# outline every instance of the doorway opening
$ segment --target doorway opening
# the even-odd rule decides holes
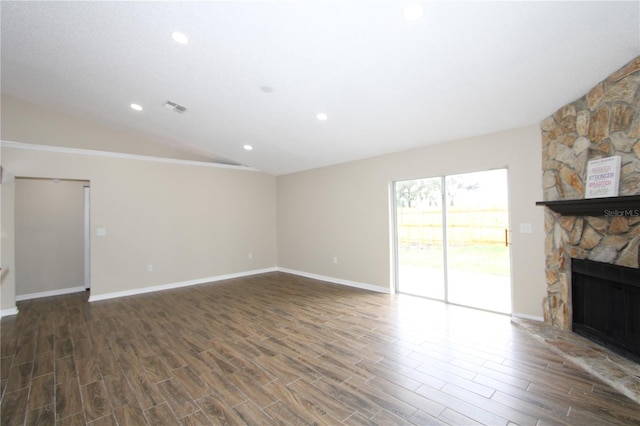
[[[54,179],[17,177],[15,186],[16,301],[45,297],[84,291],[90,289],[89,216],[89,181],[68,179]]]
[[[393,188],[395,207],[395,286],[397,292],[430,298],[453,304],[502,313],[511,313],[511,290],[509,240],[508,183],[506,168],[479,172],[394,182]]]

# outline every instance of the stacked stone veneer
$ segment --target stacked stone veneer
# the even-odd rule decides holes
[[[587,94],[576,101],[561,108],[541,123],[543,152],[543,184],[545,201],[584,199],[587,161],[616,155],[622,158],[619,195],[624,196],[640,194],[640,56],[595,87]],[[543,302],[545,323],[565,329],[571,329],[571,279],[570,258],[580,258],[638,268],[638,247],[640,243],[640,218],[631,211],[597,217],[575,217],[561,216],[545,207],[545,240],[547,295]]]

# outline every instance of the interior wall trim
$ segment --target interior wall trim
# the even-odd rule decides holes
[[[231,279],[277,271],[277,267],[273,267],[269,268],[261,269],[230,274],[208,277],[185,281],[147,287],[139,288],[117,292],[108,293],[96,295],[90,295],[89,302],[93,302],[110,299],[148,293],[196,285],[216,282]]]
[[[0,310],[0,318],[8,316],[18,315],[18,309],[17,307],[13,307],[13,308],[6,309],[4,310]]]
[[[246,166],[232,165],[219,163],[169,158],[143,155],[94,150],[65,147],[44,145],[25,143],[12,141],[0,140],[0,148],[7,148],[27,150],[70,154],[109,158],[125,159],[142,161],[186,165],[202,167],[220,168],[247,171],[258,172],[260,171]]]
[[[22,295],[16,295],[15,299],[16,302],[21,301],[39,298],[55,296],[69,294],[73,293],[86,291],[86,288],[83,286],[77,286],[79,287],[74,287],[49,291],[33,293]]]
[[[282,268],[278,267],[277,270],[280,272],[288,273],[300,276],[317,280],[322,281],[348,286],[386,294],[391,294],[391,289],[359,282],[347,280],[326,276],[309,273],[290,269],[286,268]]]

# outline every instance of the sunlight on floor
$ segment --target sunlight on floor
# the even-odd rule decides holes
[[[502,313],[511,313],[511,295],[509,277],[494,275],[460,271],[449,271],[449,302],[456,304]],[[440,300],[444,299],[444,279],[442,270],[402,265],[400,269],[399,280],[401,293],[431,298]]]

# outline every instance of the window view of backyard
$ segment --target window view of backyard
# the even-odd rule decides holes
[[[452,303],[500,312],[509,313],[511,309],[509,250],[506,244],[508,221],[507,181],[506,170],[496,170],[486,172],[397,182],[395,186],[396,202],[396,223],[398,274],[398,288],[400,292],[442,300]]]

